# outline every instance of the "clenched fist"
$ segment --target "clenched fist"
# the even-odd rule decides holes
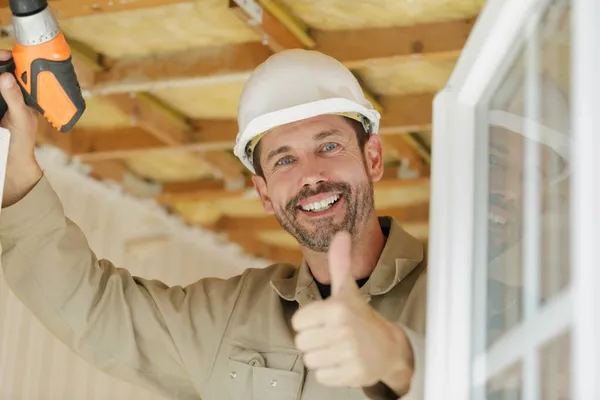
[[[379,314],[366,302],[350,272],[351,256],[351,237],[346,233],[339,233],[332,241],[329,253],[329,262],[332,296],[324,301],[314,302],[299,310],[292,319],[293,328],[297,331],[296,345],[304,354],[304,361],[307,368],[315,371],[317,380],[325,385],[334,386],[365,387],[381,382],[385,384],[399,396],[408,391],[413,373],[413,356],[410,344],[402,329],[389,321]]]

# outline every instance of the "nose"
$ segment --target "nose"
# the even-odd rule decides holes
[[[329,174],[325,168],[315,159],[311,159],[306,162],[303,169],[301,177],[301,186],[311,186],[316,185],[322,182],[326,182],[330,180]]]

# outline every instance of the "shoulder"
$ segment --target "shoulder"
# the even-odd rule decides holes
[[[274,280],[278,280],[292,278],[299,267],[286,263],[275,263],[263,268],[250,268],[244,271],[243,276],[244,286],[249,287],[258,288],[262,286],[270,287],[270,282]]]

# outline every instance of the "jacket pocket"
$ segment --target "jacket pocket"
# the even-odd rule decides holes
[[[253,390],[254,400],[265,399],[298,400],[302,382],[302,378],[300,373],[295,372],[262,367],[253,367]]]
[[[237,354],[231,356],[228,361],[230,380],[227,391],[230,399],[241,400],[297,400],[301,391],[302,379],[302,374],[297,372],[268,367],[264,356],[260,353],[254,351],[238,349]]]

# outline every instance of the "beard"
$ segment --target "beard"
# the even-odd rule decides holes
[[[303,246],[318,252],[326,252],[329,248],[332,238],[337,232],[345,231],[351,234],[352,238],[356,238],[359,233],[359,228],[367,222],[374,210],[374,197],[373,184],[368,178],[365,183],[353,188],[348,183],[331,183],[325,182],[311,188],[305,187],[295,196],[288,201],[283,209],[275,210],[275,215],[282,227],[290,234]],[[335,222],[335,216],[324,217],[311,221],[301,221],[302,211],[298,209],[299,202],[305,198],[327,192],[339,192],[345,201],[345,213],[341,222]]]

